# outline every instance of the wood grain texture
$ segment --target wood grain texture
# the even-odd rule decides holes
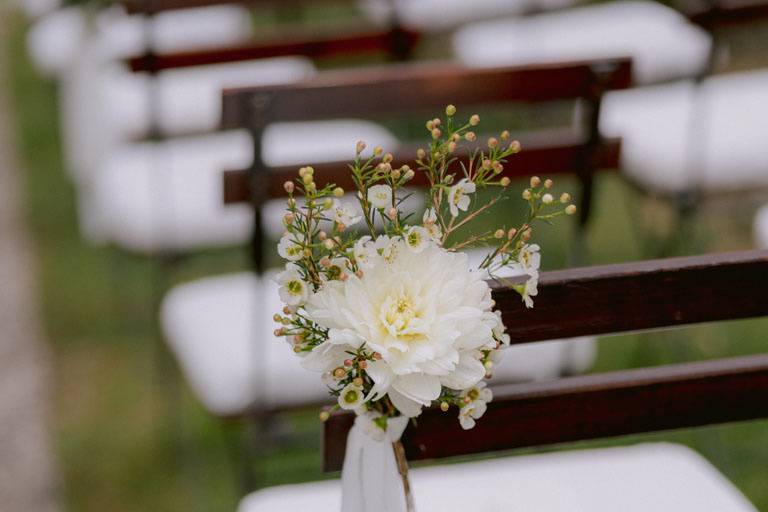
[[[132,72],[157,72],[170,69],[234,62],[285,56],[301,55],[314,59],[374,53],[396,54],[403,51],[410,52],[418,42],[420,34],[414,31],[396,28],[389,30],[357,31],[350,33],[321,36],[304,34],[282,35],[279,39],[253,42],[230,47],[163,54],[153,54],[131,58],[128,62]]]
[[[631,84],[631,65],[628,59],[586,62],[558,63],[545,65],[487,69],[473,69],[450,63],[416,64],[403,64],[351,70],[325,72],[303,82],[275,86],[229,89],[224,91],[222,125],[224,129],[239,128],[268,123],[278,119],[283,122],[352,117],[372,118],[377,116],[402,114],[418,110],[442,109],[451,102],[461,109],[468,106],[489,105],[508,102],[540,102],[591,97],[605,90],[628,88]],[[259,105],[259,109],[247,109],[244,105]]]
[[[768,251],[759,250],[635,262],[623,264],[590,267],[542,273],[534,308],[525,309],[518,294],[501,283],[494,283],[493,295],[502,314],[513,343],[591,335],[617,333],[768,315],[768,301],[760,299],[768,288]]]
[[[503,174],[511,178],[526,177],[533,175],[573,174],[577,172],[577,162],[586,148],[587,140],[577,135],[550,132],[538,141],[530,140],[523,134],[520,138],[524,144],[521,152],[509,158]],[[226,171],[223,175],[224,185],[224,202],[228,204],[250,201],[252,197],[248,169]],[[334,183],[348,190],[354,189],[348,166],[349,162],[332,162],[321,164],[314,164],[316,182],[320,185]],[[296,179],[297,166],[269,168],[260,182],[266,189],[268,198],[281,198],[286,196],[283,186],[284,181]],[[621,142],[615,138],[601,141],[595,164],[596,169],[618,169]],[[397,168],[405,164],[414,166],[416,146],[404,145],[394,153],[393,167]],[[426,183],[424,173],[418,173],[410,185],[423,187]],[[461,161],[467,160],[465,155]]]
[[[443,413],[438,409],[428,409],[406,431],[402,439],[409,461],[432,459],[570,442],[768,417],[768,355],[755,356],[624,371],[561,379],[553,382],[514,385],[498,390],[486,413],[473,430],[463,431],[456,418],[456,409]],[[353,414],[334,414],[325,426],[323,464],[326,471],[340,470],[343,461],[347,432],[352,427]]]

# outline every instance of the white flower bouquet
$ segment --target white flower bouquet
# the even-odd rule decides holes
[[[365,142],[358,142],[350,173],[356,188],[356,204],[343,202],[344,190],[332,184],[317,186],[312,167],[300,168],[297,182],[286,182],[287,210],[283,220],[286,230],[277,251],[288,262],[278,278],[284,309],[273,318],[281,325],[274,333],[286,339],[306,369],[319,372],[338,404],[321,412],[321,419],[326,419],[334,408],[350,410],[365,419],[367,435],[383,438],[392,419],[417,417],[423,409],[437,403],[444,412],[455,406],[462,427],[469,430],[484,413],[493,393],[485,385],[509,340],[487,283],[507,267],[529,276],[525,284],[514,286],[527,306],[532,308],[538,279],[539,247],[530,243],[533,224],[577,211],[566,192],[556,201],[551,191],[552,181],[533,177],[521,197],[529,206],[523,222],[462,237],[466,227],[508,194],[510,179],[502,175],[508,158],[521,150],[518,141],[510,141],[507,130],[480,147],[473,129],[480,121],[475,114],[465,124],[455,121],[456,108],[448,105],[445,120],[436,118],[425,123],[432,140],[428,148],[418,150],[414,167],[392,168],[393,157],[378,147],[365,156]],[[426,184],[427,210],[420,216],[404,210],[405,188],[419,172]],[[486,246],[489,251],[477,268],[471,268],[466,254],[461,251],[472,246]],[[485,201],[475,199],[482,188],[498,191]]]

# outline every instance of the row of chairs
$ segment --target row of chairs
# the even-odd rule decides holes
[[[137,23],[140,44],[146,44],[149,30],[154,49],[147,53],[103,48],[117,31],[103,30],[77,55],[79,70],[67,65],[63,88],[63,118],[73,120],[64,133],[79,139],[70,143],[71,162],[82,197],[81,222],[91,239],[148,254],[180,253],[206,246],[242,244],[251,236],[256,273],[214,277],[176,287],[165,298],[160,317],[169,343],[202,403],[219,416],[238,416],[293,407],[323,400],[313,375],[304,375],[285,348],[272,342],[270,314],[276,307],[276,293],[265,272],[265,241],[279,234],[281,208],[266,200],[280,196],[280,183],[297,165],[320,162],[319,175],[339,182],[356,138],[395,149],[399,159],[414,151],[377,123],[359,120],[410,105],[394,91],[409,90],[407,85],[451,82],[454,76],[477,77],[488,87],[458,87],[444,93],[411,98],[410,106],[439,107],[451,101],[466,107],[474,103],[579,99],[574,128],[520,137],[530,150],[521,154],[510,171],[526,174],[552,170],[579,175],[587,195],[582,222],[587,220],[592,174],[597,168],[617,168],[646,190],[676,197],[706,188],[712,191],[763,183],[766,177],[760,163],[760,146],[747,136],[760,133],[760,73],[646,87],[605,94],[629,86],[629,61],[605,59],[630,56],[636,85],[706,74],[714,54],[712,37],[677,13],[659,5],[641,2],[620,2],[507,21],[482,22],[456,31],[453,47],[461,66],[406,67],[369,71],[318,74],[311,60],[347,50],[363,39],[348,39],[339,47],[317,37],[305,46],[277,41],[254,46],[240,6],[228,5],[159,13],[157,1],[148,20],[111,13],[113,23]],[[505,380],[545,379],[589,368],[595,344],[587,337],[578,344],[562,341],[519,348],[519,359],[510,356]],[[361,50],[378,50],[400,59],[410,56],[420,34],[408,23],[369,35]],[[195,11],[206,17],[221,16],[222,23],[189,24],[189,41],[163,45],[163,19],[192,19]],[[710,126],[706,138],[723,142],[707,161],[690,163],[686,158],[699,139],[690,127]],[[281,371],[292,372],[291,386],[268,384],[281,381]],[[707,103],[708,119],[696,118],[699,102]],[[220,89],[240,87],[227,95],[222,107],[218,100]],[[749,161],[734,175],[733,156]],[[611,33],[623,18],[636,21]],[[520,35],[531,48],[520,54]],[[559,92],[545,89],[549,83],[561,84]],[[590,62],[561,66],[563,60]],[[267,385],[256,380],[267,370]],[[222,169],[249,169],[234,171],[221,178]],[[657,58],[664,49],[671,53],[668,59]],[[211,41],[195,47],[209,32]],[[299,80],[299,85],[268,85]],[[177,30],[183,22],[166,22]],[[504,369],[495,378],[505,381]],[[265,56],[268,60],[241,60]]]

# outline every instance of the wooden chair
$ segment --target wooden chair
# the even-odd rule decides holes
[[[497,390],[487,412],[473,430],[462,431],[453,413],[429,408],[408,427],[402,439],[409,461],[421,461],[692,427],[768,417],[768,355],[756,355],[566,378],[549,382],[516,384]],[[467,463],[412,471],[418,510],[502,509],[548,511],[584,510],[725,511],[756,510],[732,485],[697,454],[681,446],[651,443],[622,448],[596,449]],[[768,251],[750,251],[582,268],[542,273],[535,309],[522,308],[514,291],[494,282],[492,291],[514,344],[558,337],[618,333],[764,316],[768,315],[768,302],[759,299],[768,283]],[[281,510],[291,511],[311,501],[314,510],[337,510],[340,496],[338,481],[278,487],[256,492],[241,502],[240,512],[259,512],[280,500]],[[350,413],[334,413],[324,427],[324,470],[339,471],[343,460],[346,436],[354,418]]]

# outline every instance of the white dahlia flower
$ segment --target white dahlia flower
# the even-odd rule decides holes
[[[419,254],[406,249],[403,239],[387,239],[388,257],[375,258],[362,279],[351,275],[347,281],[331,281],[310,297],[305,306],[308,316],[323,327],[329,329],[328,339],[304,358],[305,367],[327,373],[342,364],[346,351],[358,349],[365,342],[366,349],[381,354],[381,359],[369,361],[366,371],[375,384],[367,398],[378,399],[388,394],[394,405],[405,415],[414,416],[440,396],[442,386],[459,391],[472,387],[484,377],[486,371],[481,361],[480,349],[494,348],[496,344],[493,333],[499,319],[492,312],[491,290],[483,279],[484,272],[470,271],[466,254],[449,252],[429,242]]]

